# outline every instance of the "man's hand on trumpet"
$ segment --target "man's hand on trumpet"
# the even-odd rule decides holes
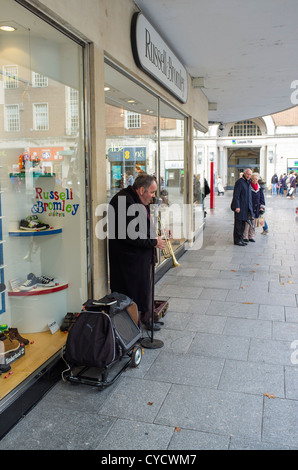
[[[157,243],[156,247],[163,250],[166,249],[166,240],[160,236],[158,236],[157,239]]]

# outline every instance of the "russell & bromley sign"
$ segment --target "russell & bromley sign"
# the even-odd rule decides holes
[[[140,13],[135,13],[132,18],[131,31],[131,42],[134,59],[138,67],[143,70],[162,85],[168,89],[171,93],[183,103],[187,103],[187,96],[188,92],[187,85],[187,74],[185,68],[172,51],[146,18]]]

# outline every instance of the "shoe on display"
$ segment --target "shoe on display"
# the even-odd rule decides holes
[[[7,338],[0,341],[0,364],[3,365],[3,359],[4,355],[18,350],[20,346],[20,342],[19,341],[14,339],[10,339],[8,336]],[[2,358],[2,363],[1,361]]]
[[[27,280],[19,287],[20,291],[29,291],[33,289],[35,286],[36,288],[38,283],[38,279],[33,273],[29,273],[27,277]]]
[[[36,231],[49,229],[49,225],[41,222],[38,218],[37,215],[31,215],[33,216],[29,216],[25,219],[22,219],[19,226],[20,230]]]
[[[40,287],[53,287],[56,285],[56,281],[54,277],[45,275],[41,275],[41,276],[37,278],[37,286]]]
[[[64,332],[69,331],[71,327],[72,327],[76,320],[79,315],[79,313],[76,313],[68,312],[65,316],[62,323],[60,327],[60,330]]]
[[[29,344],[29,340],[22,337],[19,333],[17,328],[8,328],[8,335],[11,340],[16,340],[20,342],[22,344],[27,345]]]

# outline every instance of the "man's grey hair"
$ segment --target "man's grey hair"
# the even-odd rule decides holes
[[[148,190],[152,183],[156,181],[156,179],[154,176],[146,174],[147,173],[143,173],[139,175],[138,175],[134,182],[133,187],[136,190],[142,188],[140,187],[144,187],[146,191]]]

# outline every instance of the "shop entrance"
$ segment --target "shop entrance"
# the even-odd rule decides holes
[[[253,172],[260,172],[260,148],[228,148],[228,166],[227,185],[227,189],[233,189],[236,181],[240,178],[242,172],[247,168],[251,168]]]

